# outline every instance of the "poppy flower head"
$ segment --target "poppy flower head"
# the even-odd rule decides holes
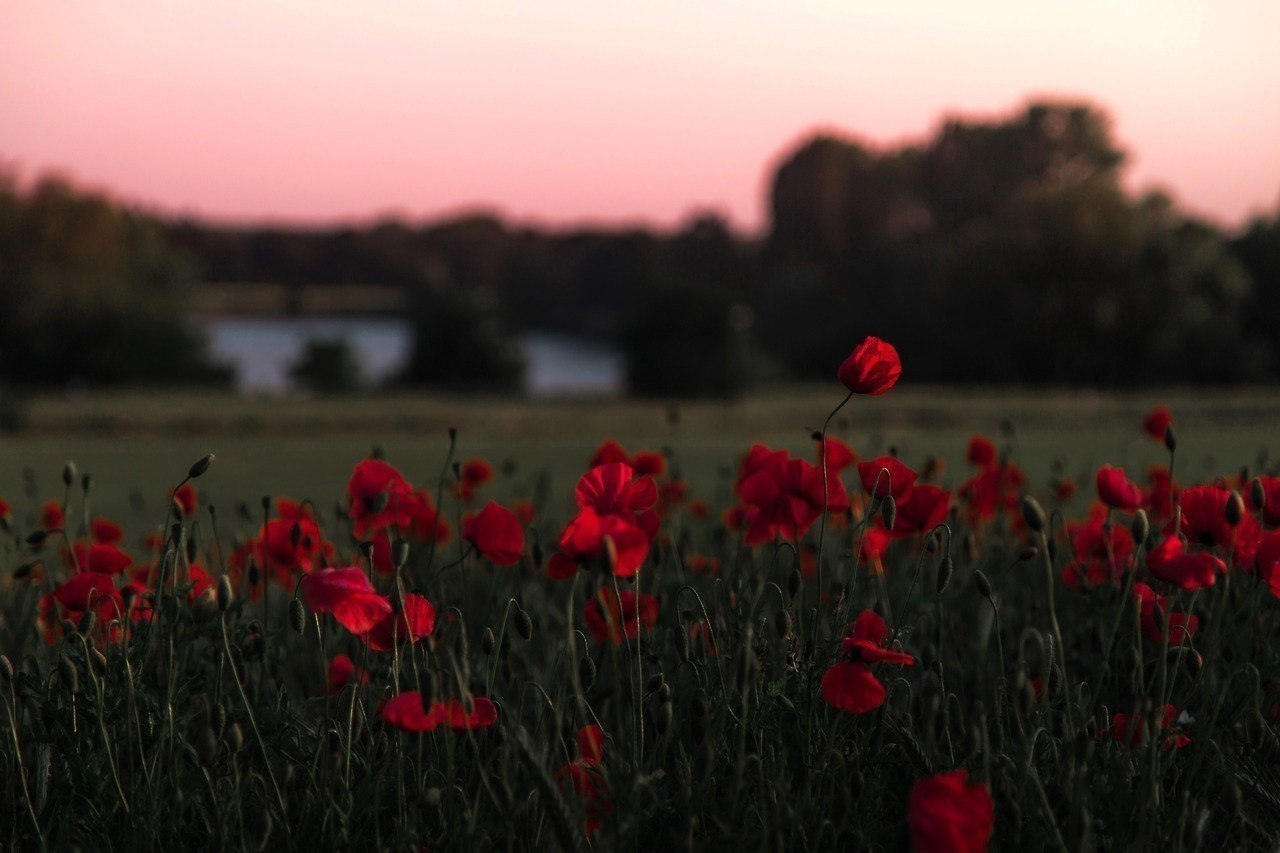
[[[1183,543],[1177,536],[1170,535],[1148,553],[1146,563],[1153,576],[1161,580],[1191,591],[1213,586],[1217,572],[1225,572],[1226,566],[1222,560],[1207,552],[1185,553]]]
[[[916,662],[911,656],[883,648],[888,639],[888,630],[882,618],[872,611],[864,610],[855,620],[842,643],[843,653],[846,659],[836,663],[824,674],[821,684],[824,701],[836,708],[849,714],[863,714],[880,707],[887,695],[886,689],[870,668],[870,664],[880,663],[901,666],[911,666]]]
[[[882,456],[872,460],[857,463],[858,473],[864,489],[868,494],[881,499],[891,494],[900,503],[914,487],[918,474],[895,457],[891,456]]]
[[[876,337],[870,336],[857,345],[838,369],[838,378],[850,391],[857,394],[880,395],[891,389],[898,381],[902,372],[901,362],[895,347]]]
[[[50,499],[42,504],[40,512],[40,524],[42,529],[48,532],[65,529],[65,514],[62,504],[56,500]]]
[[[631,459],[626,450],[616,441],[612,439],[606,439],[596,450],[589,461],[588,468],[595,468],[601,465],[618,462],[630,465]]]
[[[984,470],[995,466],[999,460],[996,445],[988,438],[981,435],[973,435],[970,440],[966,452],[966,460],[972,465]]]
[[[1097,470],[1096,485],[1099,498],[1109,507],[1131,512],[1139,508],[1143,502],[1142,491],[1124,475],[1123,470],[1109,465],[1104,465]]]
[[[398,470],[384,460],[373,458],[366,458],[355,465],[346,490],[349,503],[349,513],[353,523],[353,532],[356,537],[363,539],[372,531],[377,531],[392,526],[406,527],[410,524],[415,503],[412,487]]]
[[[351,567],[322,569],[303,576],[301,583],[302,594],[308,609],[318,613],[329,613],[351,633],[362,634],[370,630],[393,611],[386,598],[376,592],[363,572],[358,566]]]
[[[463,538],[474,546],[481,553],[498,566],[510,566],[518,562],[524,549],[524,532],[519,520],[512,511],[490,500],[480,512],[466,519],[463,524]]]
[[[121,542],[124,537],[124,531],[122,526],[113,520],[99,517],[93,519],[90,523],[90,534],[93,541],[100,544],[115,544]]]
[[[459,477],[456,487],[456,492],[460,500],[465,503],[471,502],[475,497],[480,487],[492,481],[494,477],[494,469],[491,463],[482,458],[475,458],[462,463],[459,469]]]
[[[1142,426],[1145,433],[1156,441],[1163,441],[1167,430],[1173,423],[1173,418],[1169,408],[1165,405],[1161,404],[1150,410],[1143,420]]]
[[[457,733],[487,727],[497,721],[497,709],[488,698],[472,697],[469,711],[465,702],[453,698],[434,702],[429,709],[424,709],[421,695],[415,691],[406,691],[386,702],[379,713],[386,724],[403,731],[419,733],[433,731],[443,724]]]
[[[618,644],[622,643],[624,637],[634,639],[640,631],[646,631],[652,628],[658,618],[658,603],[654,597],[646,594],[638,594],[630,590],[622,590],[620,596],[610,589],[601,589],[584,605],[583,618],[590,633],[597,642]]]
[[[435,627],[436,609],[432,603],[418,593],[408,593],[404,598],[399,613],[389,613],[373,626],[364,638],[370,649],[377,651],[388,651],[399,645],[419,642],[422,638],[430,635]]]
[[[846,444],[835,437],[826,437],[825,442],[825,460],[829,476],[837,474],[858,461],[858,455]],[[817,464],[822,465],[823,449],[823,442],[817,442]]]
[[[967,771],[960,769],[919,780],[913,787],[908,798],[908,821],[912,848],[919,853],[980,853],[987,850],[994,826],[994,803],[985,785],[969,781]]]
[[[1121,712],[1113,715],[1112,722],[1112,736],[1114,740],[1131,748],[1138,748],[1147,743],[1146,722],[1141,715],[1135,715]],[[1161,752],[1184,748],[1192,742],[1190,737],[1184,734],[1178,729],[1179,711],[1173,705],[1165,705],[1161,713],[1158,729],[1162,732],[1170,732],[1163,739],[1160,746]]]
[[[950,507],[951,493],[931,484],[921,484],[912,488],[906,499],[897,504],[896,522],[892,533],[896,536],[909,536],[917,533],[929,531],[946,520]]]
[[[82,572],[90,572],[117,575],[122,573],[133,564],[133,560],[115,544],[91,543],[77,541],[73,545],[76,563]]]

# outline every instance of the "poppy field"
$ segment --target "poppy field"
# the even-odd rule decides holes
[[[1154,406],[1128,428],[1142,454],[1023,460],[1013,425],[966,437],[958,457],[870,439],[856,427],[892,400],[903,362],[889,343],[868,337],[835,370],[828,407],[800,446],[749,442],[717,460],[687,459],[678,443],[624,444],[602,434],[583,458],[550,471],[539,460],[470,454],[459,431],[428,467],[376,450],[341,460],[346,479],[235,495],[225,452],[172,470],[161,495],[139,496],[131,512],[101,512],[134,486],[83,474],[74,464],[26,475],[19,494],[0,494],[0,838],[8,848],[488,849],[1035,850],[1270,850],[1280,833],[1280,660],[1280,481],[1264,453],[1184,459],[1177,408]]]

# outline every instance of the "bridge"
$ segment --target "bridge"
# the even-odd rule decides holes
[[[342,316],[359,315],[402,316],[407,312],[409,300],[407,290],[398,286],[354,283],[328,284],[234,283],[200,283],[193,287],[193,313],[200,317],[233,316]]]

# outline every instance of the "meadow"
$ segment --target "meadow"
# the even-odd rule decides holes
[[[880,395],[856,394],[830,421],[827,459],[814,436],[847,389],[831,386],[784,388],[734,401],[544,401],[406,396],[270,399],[149,393],[30,399],[15,432],[0,435],[0,496],[5,535],[0,557],[1,836],[9,848],[119,848],[652,849],[1185,850],[1271,849],[1280,830],[1276,597],[1271,576],[1280,556],[1280,488],[1269,453],[1280,396],[1268,391],[1048,392],[898,387]],[[1169,438],[1143,420],[1162,404],[1174,415]],[[1151,473],[1173,461],[1172,483]]]

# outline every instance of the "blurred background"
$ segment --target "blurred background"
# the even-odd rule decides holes
[[[409,4],[398,2],[130,2],[4,3],[0,19],[0,425],[10,430],[116,427],[171,417],[194,429],[203,415],[180,406],[147,403],[197,389],[217,396],[245,429],[275,400],[418,392],[540,399],[729,399],[832,377],[850,347],[868,333],[892,340],[904,357],[906,390],[949,384],[1070,389],[1264,386],[1280,375],[1280,56],[1274,50],[1280,7],[1272,2],[873,3]],[[101,402],[126,387],[128,404]]]

